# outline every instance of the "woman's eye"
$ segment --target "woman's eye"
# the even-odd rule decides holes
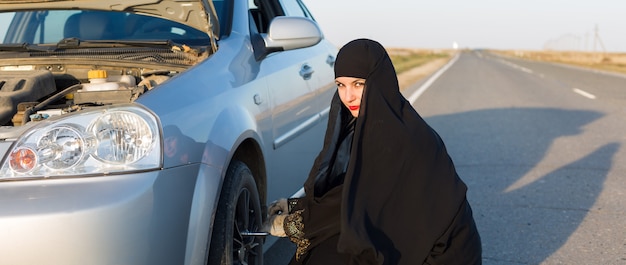
[[[362,82],[357,82],[355,85],[358,87],[366,85]]]

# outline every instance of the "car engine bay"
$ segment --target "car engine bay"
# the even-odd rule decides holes
[[[165,70],[130,67],[91,65],[48,64],[40,65],[0,66],[0,126],[19,126],[31,121],[36,121],[59,115],[77,111],[87,107],[132,102],[144,93],[165,81],[178,72],[173,70]]]

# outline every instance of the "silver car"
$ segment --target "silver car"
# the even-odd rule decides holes
[[[330,100],[335,89],[332,72],[337,49],[326,40],[310,13],[300,0],[244,0],[224,1],[172,0],[40,1],[0,0],[0,134],[0,264],[263,264],[263,247],[273,242],[268,238],[253,235],[260,229],[268,202],[294,194],[299,190],[322,144]]]

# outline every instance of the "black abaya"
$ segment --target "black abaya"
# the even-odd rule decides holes
[[[471,208],[466,199],[466,186],[458,176],[441,138],[420,116],[400,93],[395,70],[387,53],[379,43],[364,38],[347,43],[339,52],[335,66],[335,75],[366,79],[364,94],[361,100],[361,107],[352,132],[350,126],[345,126],[353,119],[336,94],[331,103],[328,126],[323,149],[318,156],[305,184],[306,195],[289,211],[302,217],[303,235],[302,240],[291,238],[300,247],[292,264],[331,264],[330,260],[340,260],[340,264],[444,264],[481,264],[480,238],[472,216]],[[350,158],[341,171],[336,169],[337,157]],[[345,135],[351,138],[349,152],[341,151],[345,145]],[[325,252],[328,259],[319,259]],[[315,258],[316,262],[307,262]]]

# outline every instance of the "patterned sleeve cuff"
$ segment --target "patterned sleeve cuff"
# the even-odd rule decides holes
[[[300,260],[302,256],[306,253],[310,243],[309,239],[305,238],[304,229],[304,225],[302,215],[303,210],[297,210],[286,217],[284,221],[283,226],[285,233],[293,243],[297,244],[296,255],[295,254],[296,260]]]

